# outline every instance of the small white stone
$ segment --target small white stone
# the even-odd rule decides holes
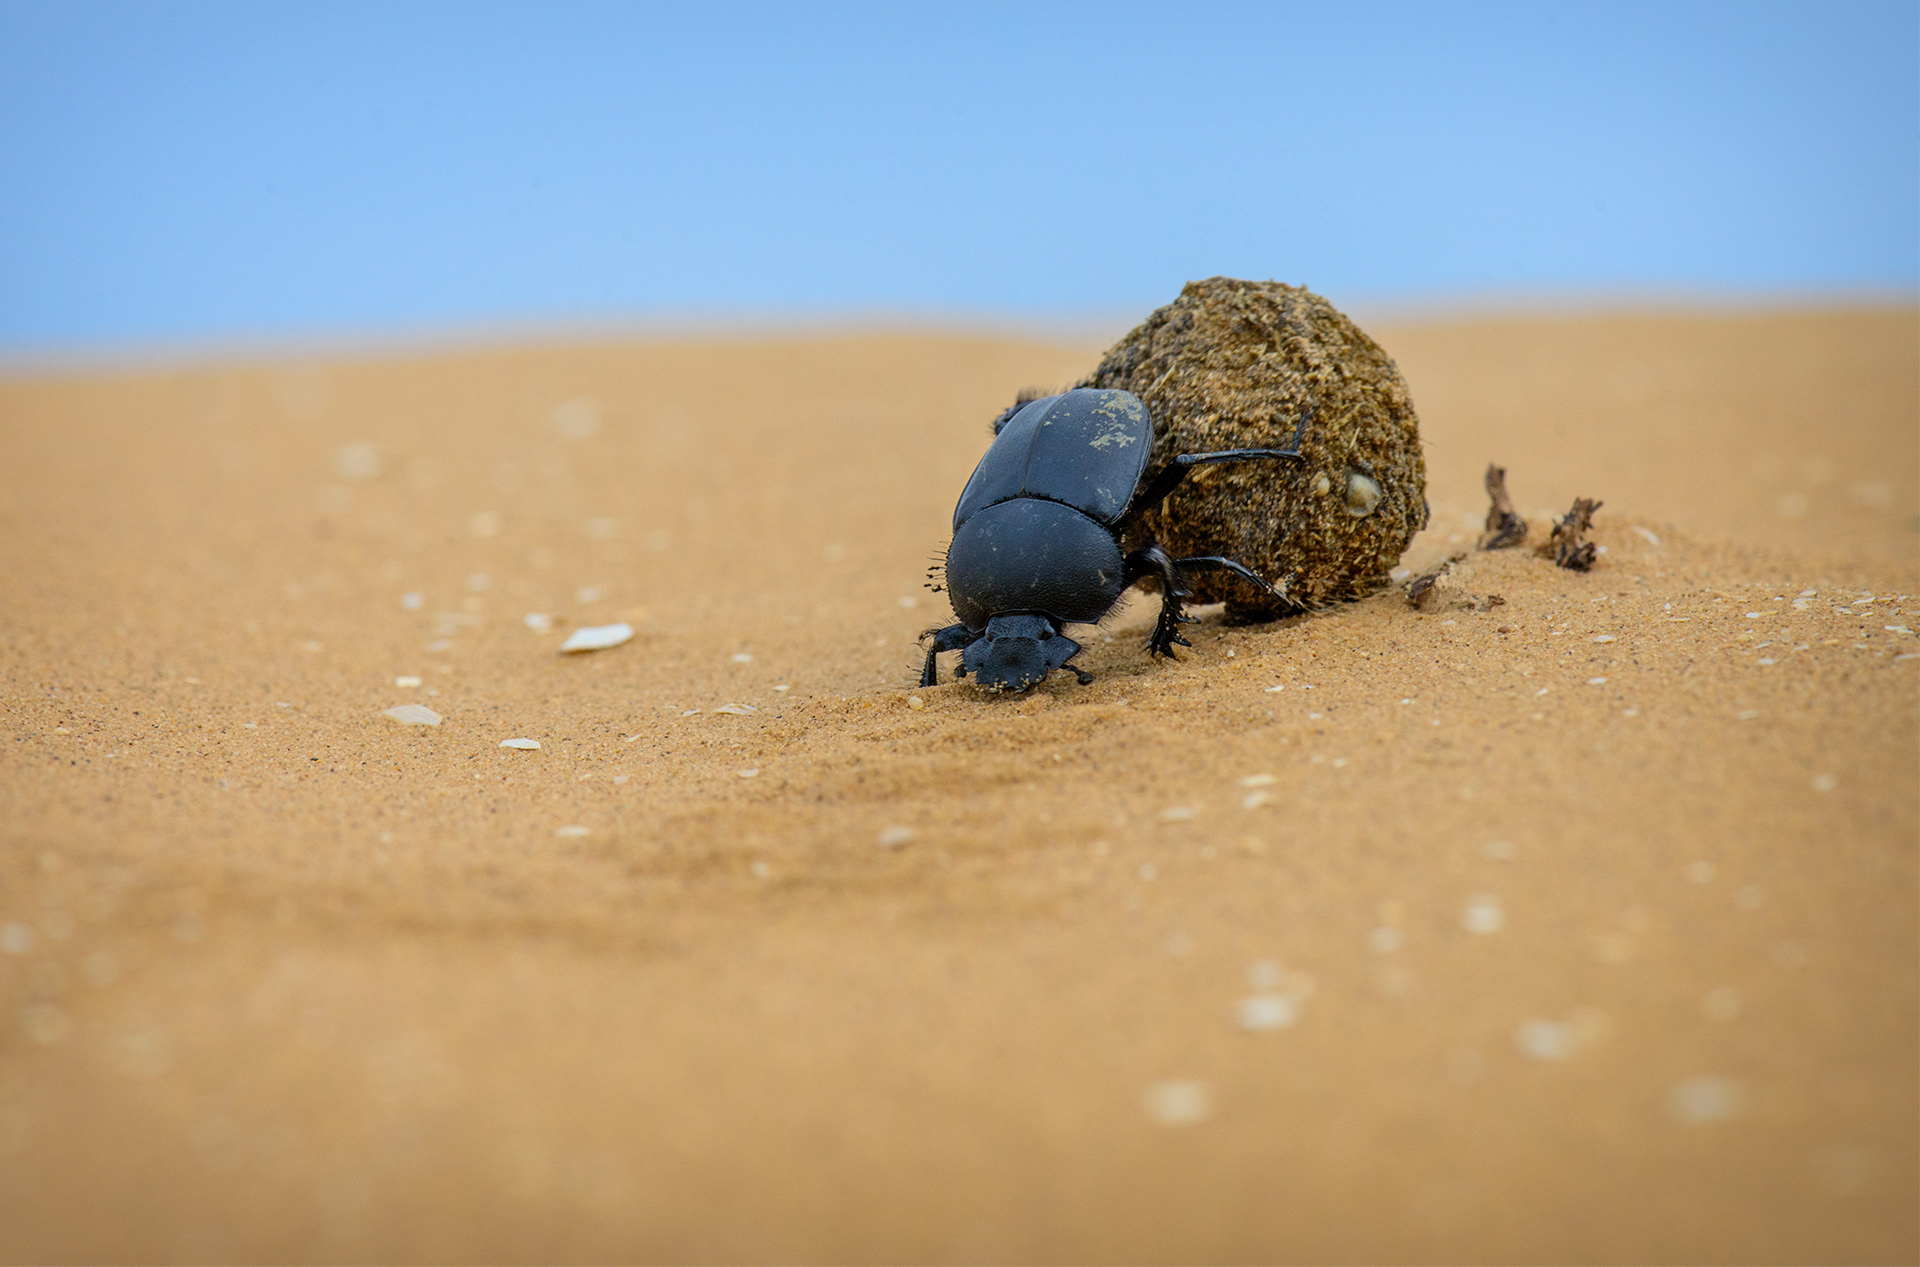
[[[884,828],[879,834],[877,839],[880,846],[884,848],[898,848],[910,842],[915,836],[914,830],[908,826],[895,824]]]
[[[1196,1080],[1165,1080],[1151,1084],[1143,1093],[1142,1106],[1149,1119],[1159,1124],[1169,1126],[1191,1126],[1204,1122],[1212,1116],[1214,1109],[1214,1095],[1208,1083]]]
[[[761,771],[757,768],[745,768],[737,771],[738,778],[749,779],[757,777]]]
[[[744,652],[731,654],[730,659],[731,663],[743,664],[750,663],[754,660],[752,654]]]
[[[1243,777],[1238,781],[1240,786],[1244,788],[1255,788],[1271,786],[1277,781],[1277,777],[1270,773],[1263,773]]]
[[[1608,678],[1601,676],[1587,679],[1587,684],[1595,686],[1606,684]]]
[[[1160,821],[1169,823],[1190,821],[1196,818],[1199,812],[1198,807],[1184,806],[1167,808],[1161,811],[1158,816]]]
[[[443,720],[442,715],[423,705],[413,704],[406,704],[384,710],[382,715],[404,725],[439,726]]]
[[[418,610],[424,606],[424,595],[417,592],[409,592],[401,596],[400,602],[404,610]]]
[[[1238,1021],[1241,1028],[1250,1032],[1268,1032],[1290,1027],[1297,1021],[1300,1011],[1298,1000],[1286,994],[1255,994],[1240,999],[1238,1006]]]
[[[580,838],[589,835],[589,829],[581,825],[567,825],[556,829],[556,835],[563,838]]]
[[[1616,636],[1608,634],[1595,635],[1592,640],[1595,643],[1610,643],[1618,640]]]
[[[334,467],[340,478],[358,483],[377,478],[381,473],[383,464],[379,448],[371,442],[361,441],[342,446],[334,453]]]
[[[623,644],[635,635],[631,624],[621,622],[605,626],[585,626],[575,629],[560,647],[562,653],[591,651],[609,648]]]
[[[601,407],[598,401],[591,397],[582,396],[573,398],[556,405],[549,414],[549,421],[557,432],[564,438],[570,440],[581,440],[592,437],[598,430],[601,422]]]
[[[1265,688],[1265,693],[1277,693],[1282,692],[1286,689],[1284,685],[1276,685]]]
[[[1516,1046],[1523,1055],[1536,1060],[1562,1060],[1571,1056],[1579,1043],[1573,1026],[1566,1023],[1536,1019],[1523,1022],[1516,1029],[1514,1037]]]
[[[758,711],[754,706],[735,703],[728,703],[711,710],[718,714],[723,714],[741,716],[752,715]]]
[[[923,711],[925,707],[925,702],[923,698],[914,694],[908,698],[907,703],[910,710],[917,711]]]
[[[1713,1076],[1700,1076],[1678,1083],[1669,1094],[1667,1104],[1670,1115],[1682,1125],[1700,1125],[1712,1122],[1729,1120],[1741,1116],[1745,1108],[1746,1094],[1741,1084],[1729,1078]]]
[[[777,692],[785,693],[791,689],[791,685],[782,683],[774,685],[771,689]]]
[[[523,620],[526,627],[534,632],[543,634],[549,632],[553,626],[553,619],[548,613],[530,612],[524,615]]]
[[[500,742],[499,747],[504,748],[522,750],[538,750],[542,747],[539,741],[531,738],[511,738]]]
[[[1494,897],[1489,894],[1479,894],[1471,898],[1463,910],[1461,919],[1462,927],[1468,932],[1478,934],[1492,934],[1500,931],[1506,926],[1504,912]]]
[[[756,878],[763,879],[770,878],[773,874],[773,869],[766,861],[756,860],[750,864],[750,871]]]
[[[1241,809],[1248,811],[1256,810],[1272,802],[1276,799],[1273,793],[1265,791],[1256,791],[1248,794],[1241,800]]]
[[[398,688],[419,688],[422,684],[422,680],[419,676],[403,675],[395,678],[394,685]]]

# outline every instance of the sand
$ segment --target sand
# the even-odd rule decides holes
[[[1469,558],[1450,579],[1461,607],[1416,613],[1397,591],[1265,627],[1196,626],[1178,664],[1148,662],[1142,604],[1084,640],[1095,682],[991,699],[962,684],[915,691],[918,631],[949,617],[921,582],[992,420],[1019,387],[1074,382],[1100,350],[970,337],[857,336],[503,349],[293,366],[185,367],[0,382],[0,1024],[0,1257],[8,1261],[1913,1261],[1920,1081],[1920,733],[1920,338],[1912,311],[1492,319],[1371,331],[1406,371],[1423,424],[1434,514],[1407,566],[1470,549],[1486,509],[1480,474],[1498,460],[1538,545],[1576,494],[1600,498],[1598,567],[1575,575],[1520,549]],[[560,655],[569,632],[626,621],[636,636],[609,650]],[[382,715],[406,704],[440,715],[431,727]]]

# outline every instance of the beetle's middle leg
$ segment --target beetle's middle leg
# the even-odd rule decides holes
[[[944,651],[961,650],[982,636],[969,629],[963,622],[943,628],[926,629],[920,636],[923,640],[931,636],[932,640],[928,647],[925,663],[919,685],[923,687],[930,687],[937,684],[937,654]]]
[[[1150,577],[1159,580],[1162,600],[1159,616],[1149,642],[1149,654],[1172,656],[1174,645],[1191,646],[1190,642],[1179,635],[1178,626],[1183,623],[1193,623],[1194,618],[1185,615],[1181,601],[1190,594],[1180,584],[1177,564],[1157,545],[1149,545],[1128,555],[1125,561],[1125,583],[1129,585]]]

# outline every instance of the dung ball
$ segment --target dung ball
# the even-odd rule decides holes
[[[1242,562],[1268,580],[1283,597],[1280,602],[1223,573],[1205,570],[1189,577],[1194,602],[1225,602],[1228,620],[1264,620],[1363,596],[1383,587],[1411,539],[1427,522],[1424,463],[1412,399],[1392,358],[1325,299],[1299,286],[1216,277],[1188,283],[1175,301],[1159,309],[1108,351],[1082,386],[1124,389],[1141,397],[1152,413],[1155,440],[1144,485],[1178,454],[1249,448],[1292,448],[1298,431],[1299,458],[1202,465],[1157,509],[1144,517],[1128,550],[1155,540],[1175,558],[1218,554]]]

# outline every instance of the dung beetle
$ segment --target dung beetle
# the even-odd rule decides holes
[[[1171,655],[1174,645],[1189,645],[1177,628],[1194,620],[1183,613],[1182,572],[1205,567],[1227,571],[1272,594],[1272,587],[1241,563],[1217,555],[1172,559],[1156,543],[1134,541],[1141,518],[1171,494],[1197,465],[1257,459],[1296,458],[1309,415],[1301,417],[1290,449],[1250,449],[1177,455],[1142,486],[1152,445],[1152,418],[1140,398],[1126,391],[1082,388],[1017,404],[995,422],[995,439],[973,473],[956,506],[944,581],[959,623],[930,630],[921,686],[935,685],[939,652],[963,651],[954,675],[996,690],[1025,691],[1062,668],[1086,685],[1093,677],[1069,662],[1082,648],[1060,632],[1065,623],[1095,624],[1109,614],[1129,587],[1142,580],[1158,581],[1162,607],[1148,643],[1150,655]]]

